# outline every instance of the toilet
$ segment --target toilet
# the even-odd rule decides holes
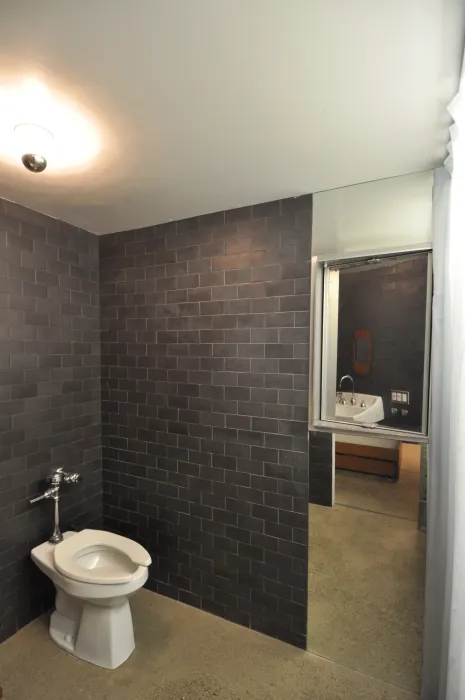
[[[126,661],[135,648],[132,618],[128,598],[144,585],[148,577],[148,568],[151,563],[151,556],[141,545],[127,538],[105,531],[86,529],[79,532],[66,532],[62,541],[57,544],[45,542],[32,550],[31,557],[40,570],[52,580],[56,589],[56,605],[50,621],[50,636],[57,645],[74,656],[101,667],[113,670]]]

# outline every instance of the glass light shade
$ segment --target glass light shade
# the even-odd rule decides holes
[[[80,172],[87,169],[99,156],[103,146],[103,135],[96,121],[86,109],[73,101],[66,95],[52,90],[39,80],[31,77],[18,81],[13,78],[0,86],[0,161],[21,166],[22,157],[27,153],[45,158],[47,162],[47,171],[49,175],[75,171]]]
[[[51,132],[44,128],[33,124],[17,124],[14,129],[15,140],[18,156],[21,157],[26,154],[31,154],[43,156],[47,160],[53,148],[53,136]]]

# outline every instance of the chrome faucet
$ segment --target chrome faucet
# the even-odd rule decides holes
[[[29,500],[31,504],[47,499],[53,499],[54,503],[54,530],[48,541],[53,544],[57,544],[63,540],[63,536],[60,530],[59,519],[59,509],[60,489],[61,483],[77,483],[83,479],[79,473],[67,473],[60,467],[49,474],[46,481],[52,486],[38,496]]]
[[[344,380],[348,379],[351,381],[352,385],[352,392],[351,405],[354,406],[356,405],[355,392],[355,384],[353,379],[352,376],[347,374],[342,377],[341,378],[339,382],[339,390],[342,396],[342,384]]]

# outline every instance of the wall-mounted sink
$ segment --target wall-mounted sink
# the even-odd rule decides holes
[[[384,419],[384,410],[382,398],[379,396],[355,393],[355,405],[351,404],[352,392],[338,392],[336,399],[335,412],[335,418],[341,420],[368,423],[373,423],[378,422]]]

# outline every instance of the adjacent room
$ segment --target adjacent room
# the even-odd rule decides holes
[[[309,570],[307,648],[311,652],[410,691],[420,691],[425,584],[428,401],[430,367],[432,198],[433,174],[429,172],[345,188],[343,201],[339,190],[314,196],[313,257],[313,387],[310,398],[311,422],[316,429],[310,434],[309,541]],[[324,234],[324,210],[337,207],[346,232],[357,231],[360,239],[349,238],[342,251]],[[403,230],[404,249],[392,255],[392,230]],[[363,233],[373,246],[374,230],[377,237],[377,256],[368,255]]]
[[[367,1],[317,0],[140,0],[14,1],[0,6],[0,698],[19,700],[182,699],[463,700],[462,573],[465,557],[461,517],[464,377],[463,192],[465,185],[465,124],[463,66],[465,7],[453,0]]]

